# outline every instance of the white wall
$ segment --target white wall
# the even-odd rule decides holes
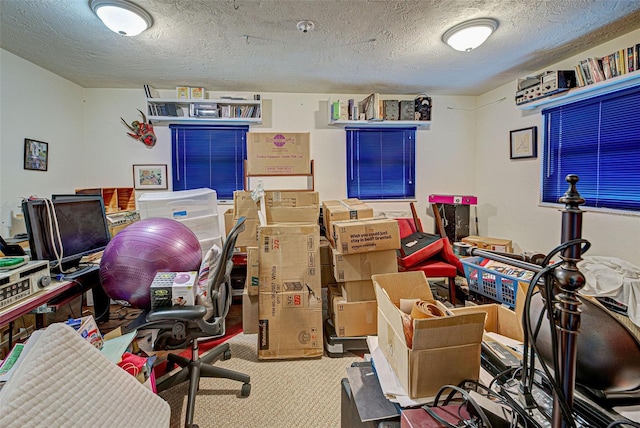
[[[73,192],[78,187],[132,186],[132,165],[146,163],[171,163],[170,133],[167,126],[156,125],[157,145],[149,148],[127,136],[121,117],[128,122],[139,119],[138,109],[146,111],[143,89],[84,89],[0,49],[0,204],[3,221],[10,208],[18,205],[22,197],[34,194],[45,196],[55,193]],[[479,235],[513,239],[516,252],[526,250],[547,252],[559,244],[561,216],[557,209],[539,207],[539,160],[509,160],[509,130],[541,125],[541,113],[516,109],[514,101],[516,81],[477,97],[434,96],[433,123],[429,130],[417,130],[417,207],[427,231],[434,225],[427,211],[428,194],[474,194],[478,196]],[[306,94],[262,93],[264,124],[250,128],[252,132],[311,132],[311,149],[316,167],[316,189],[323,200],[345,198],[345,131],[328,125],[328,99],[349,98],[360,99],[369,94]],[[587,212],[584,217],[584,237],[594,244],[589,254],[616,256],[640,266],[640,218],[601,213]],[[22,167],[24,137],[48,142],[50,151],[49,172],[24,171]],[[640,29],[611,42],[594,48],[560,64],[550,65],[546,69],[569,68],[586,56],[601,56],[640,40]],[[408,214],[408,203],[372,203],[377,212]]]
[[[127,130],[121,122],[120,116],[129,122],[140,118],[136,108],[146,112],[143,90],[101,89],[86,89],[86,120],[85,133],[89,156],[86,160],[91,167],[84,186],[132,186],[132,165],[142,163],[166,163],[171,171],[171,138],[168,125],[155,125],[157,140],[155,147],[149,148],[127,136]],[[417,208],[426,227],[433,228],[431,218],[426,215],[428,195],[432,193],[473,193],[473,166],[475,119],[474,114],[467,111],[475,106],[475,97],[434,97],[433,122],[430,129],[417,131],[416,151],[417,165],[416,172]],[[346,136],[343,128],[328,125],[328,99],[347,98],[362,99],[368,94],[345,94],[341,95],[261,93],[263,101],[263,125],[251,126],[250,132],[311,132],[311,153],[315,166],[315,186],[322,200],[346,198]],[[377,212],[410,215],[409,203],[372,203]],[[161,91],[159,96],[168,97],[176,96],[172,91]],[[229,95],[224,93],[211,93],[210,97]],[[468,110],[455,110],[447,107],[463,108]],[[451,175],[452,168],[457,172]],[[253,94],[234,94],[249,96]],[[221,213],[227,208],[221,207]]]
[[[2,222],[0,232],[6,237],[9,233],[8,227],[12,211],[17,211],[22,199],[32,195],[49,196],[53,193],[69,192],[86,178],[88,167],[86,159],[84,117],[83,88],[20,58],[4,50],[0,50],[0,215]],[[25,137],[48,143],[49,155],[48,171],[23,170],[24,144]]]
[[[475,178],[479,201],[478,207],[481,235],[513,239],[516,251],[536,251],[547,253],[560,243],[561,215],[557,208],[541,207],[539,194],[542,130],[542,118],[539,110],[531,111],[517,109],[514,100],[517,86],[515,81],[480,96],[477,105],[484,105],[505,97],[505,101],[478,109],[475,168]],[[583,237],[591,242],[592,246],[587,254],[622,258],[640,267],[640,217],[625,216],[600,212],[588,211],[583,216]],[[538,125],[538,159],[509,160],[509,131]],[[561,63],[550,65],[544,70],[558,70],[569,69],[586,57],[601,57],[622,48],[631,46],[640,40],[640,29],[580,54]],[[530,73],[533,75],[543,70]]]

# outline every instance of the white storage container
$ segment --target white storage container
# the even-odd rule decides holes
[[[220,222],[217,214],[208,215],[199,217],[175,218],[188,227],[195,233],[199,240],[207,238],[208,239],[222,235],[220,234]]]
[[[221,236],[217,236],[217,237],[209,239],[204,239],[200,240],[200,243],[203,257],[205,256],[207,251],[215,244],[220,248],[220,251],[222,251],[223,245],[222,237]]]
[[[172,218],[178,220],[217,214],[217,195],[216,191],[208,188],[195,189],[169,192],[147,192],[142,194],[138,199],[138,206],[140,213],[141,219],[155,217]]]
[[[142,194],[138,199],[138,203],[141,219],[154,217],[171,218],[184,224],[192,230],[198,239],[204,256],[214,243],[218,244],[222,249],[222,242],[220,230],[220,222],[217,212],[217,191],[207,188],[196,189],[170,192],[150,192]]]

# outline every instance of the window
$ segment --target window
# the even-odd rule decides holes
[[[244,175],[243,170],[246,157],[246,134],[249,126],[217,126],[171,125],[172,141],[173,190],[184,190],[207,187],[216,190],[218,200],[233,200],[233,191],[244,189]]]
[[[584,206],[640,212],[640,107],[640,87],[636,87],[549,109],[543,111],[545,130],[542,169],[542,202],[557,203],[568,187],[565,177],[569,174],[575,174],[579,176],[578,190],[586,202]]]
[[[358,198],[364,200],[381,200],[415,198],[415,128],[346,128],[347,144],[347,194],[349,198]]]

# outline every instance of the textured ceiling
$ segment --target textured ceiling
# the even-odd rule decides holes
[[[0,47],[86,88],[139,88],[145,83],[157,88],[172,88],[176,86],[202,86],[213,91],[336,93],[368,93],[478,95],[640,27],[640,0],[420,0],[416,1],[316,0],[285,1],[281,0],[136,0],[154,18],[153,27],[136,37],[122,37],[108,30],[90,10],[88,0],[0,0]],[[457,52],[443,43],[440,38],[448,28],[465,20],[491,16],[499,21],[499,28],[485,44],[471,52]],[[315,22],[315,30],[305,34],[295,28],[300,19]]]

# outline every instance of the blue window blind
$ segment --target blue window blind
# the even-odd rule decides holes
[[[346,129],[347,147],[347,194],[349,198],[358,198],[364,200],[402,199],[415,197],[415,128],[348,128]]]
[[[542,172],[542,202],[557,203],[568,187],[564,177],[569,174],[579,175],[578,191],[586,201],[585,206],[633,211],[640,211],[640,87],[634,87],[543,111],[546,132],[544,142]]]
[[[244,188],[244,175],[243,170],[246,157],[246,134],[249,126],[231,126],[171,125],[172,143],[173,190],[184,190],[200,188],[209,188],[216,190],[218,199],[225,200],[233,200],[233,192]]]

